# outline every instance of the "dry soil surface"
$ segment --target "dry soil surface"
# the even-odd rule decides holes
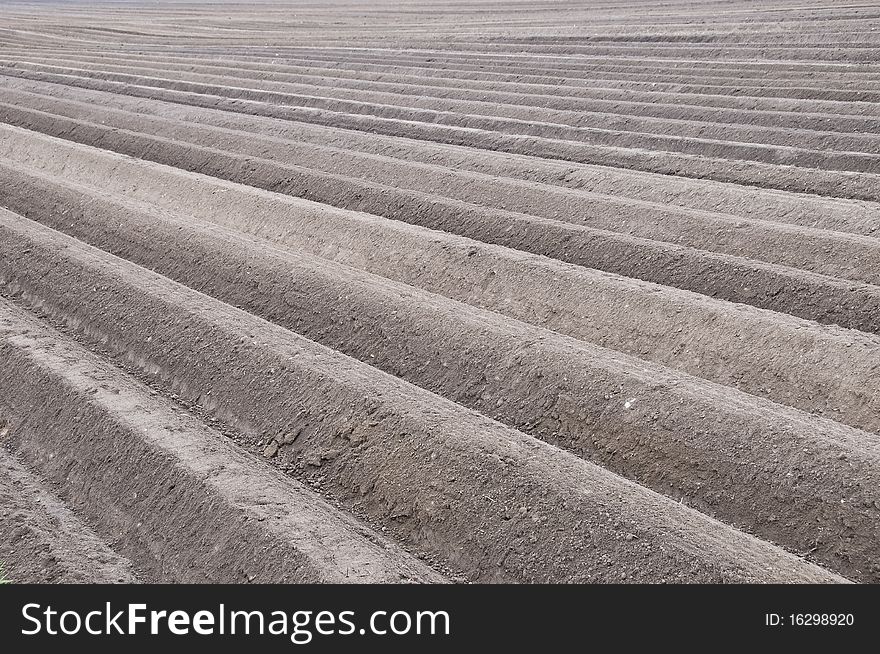
[[[0,13],[0,558],[4,576],[16,582],[879,582],[880,557],[880,9],[869,3],[817,0],[604,3],[567,1],[467,2],[257,2],[3,3]]]

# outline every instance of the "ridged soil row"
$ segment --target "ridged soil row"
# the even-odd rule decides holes
[[[485,100],[523,101],[527,104],[548,102],[551,107],[561,109],[607,111],[637,115],[656,115],[675,118],[847,132],[861,131],[875,122],[880,110],[876,103],[841,102],[770,98],[742,98],[735,96],[697,95],[657,90],[656,85],[647,90],[607,88],[592,82],[585,86],[576,84],[577,80],[562,78],[534,77],[512,74],[465,73],[450,70],[412,69],[393,65],[341,63],[333,60],[320,61],[291,57],[280,63],[252,57],[218,58],[173,56],[163,53],[159,60],[165,64],[214,67],[226,70],[247,72],[248,76],[272,75],[300,79],[316,79],[337,84],[377,83],[402,91],[410,88],[416,95],[422,87],[431,92],[467,91],[474,98],[485,92]],[[117,61],[149,62],[158,60],[155,56],[132,53],[106,55],[64,51],[65,60],[98,62]],[[38,55],[34,49],[8,51],[21,59]]]
[[[650,58],[659,63],[667,59],[693,59],[703,58],[714,60],[731,56],[737,59],[764,59],[802,63],[816,61],[820,65],[840,61],[861,65],[875,64],[872,47],[857,47],[849,46],[837,48],[814,45],[802,45],[789,42],[775,43],[773,48],[762,44],[698,43],[676,44],[639,43],[635,44],[605,42],[601,43],[575,44],[569,42],[554,44],[541,43],[531,44],[517,43],[514,49],[506,38],[494,41],[454,39],[447,44],[437,45],[420,39],[402,43],[405,48],[392,53],[393,57],[419,59],[420,51],[436,62],[475,61],[484,64],[497,60],[501,62],[515,62],[520,59],[526,64],[537,62],[565,62],[579,57],[618,58],[633,57]],[[344,45],[334,47],[296,46],[285,47],[279,44],[280,52],[316,50],[344,56],[353,49]],[[376,52],[383,55],[390,51],[386,43],[373,47],[354,48],[356,52]]]
[[[387,187],[386,182],[393,179],[396,189],[385,194],[388,203],[394,204],[393,196],[404,194],[399,212],[412,208],[412,196],[406,198],[406,188],[432,199],[431,211],[436,219],[445,214],[459,214],[462,210],[493,215],[495,207],[539,217],[742,257],[872,284],[880,283],[880,239],[860,237],[831,231],[724,214],[670,207],[665,205],[514,180],[500,179],[491,175],[458,171],[442,166],[401,161],[387,157],[275,138],[247,135],[224,129],[212,128],[113,110],[91,109],[87,113],[92,123],[125,129],[135,123],[141,133],[291,164],[298,163],[310,171],[328,173]],[[38,146],[8,126],[3,131],[4,155],[26,161],[36,156],[32,149]],[[46,143],[41,149],[64,147],[56,141]],[[378,207],[374,211],[393,218],[398,215]],[[324,198],[313,191],[311,197],[322,202]],[[18,142],[25,155],[14,153]]]
[[[292,58],[340,63],[373,63],[406,67],[496,73],[512,73],[548,77],[555,75],[571,77],[588,81],[597,77],[618,84],[649,85],[654,71],[674,75],[663,65],[681,63],[718,65],[717,52],[661,53],[616,50],[606,54],[582,52],[566,57],[564,53],[543,53],[510,52],[507,44],[496,44],[492,51],[479,51],[478,44],[456,43],[445,49],[426,47],[424,42],[412,41],[389,47],[387,43],[377,47],[287,46],[277,45],[269,49],[227,46],[223,52],[228,58],[251,57],[274,61]],[[785,56],[777,57],[785,61],[766,62],[771,56],[767,51],[760,56],[766,61],[749,61],[744,56],[726,65],[751,69],[805,71],[832,72],[834,68],[846,70],[857,64],[860,71],[877,72],[872,62],[853,62],[849,64],[836,64],[828,60],[820,62],[802,61]],[[859,99],[857,94],[835,96],[809,84],[795,88],[775,87],[771,84],[757,85],[746,79],[740,86],[723,79],[721,84],[688,84],[691,93],[704,93],[719,89],[731,93],[739,89],[760,94],[783,93],[849,100]],[[217,49],[185,45],[180,47],[138,48],[138,52],[163,53],[170,49],[180,53],[196,55],[217,54]],[[634,72],[596,70],[596,63],[629,62],[646,67]],[[687,84],[688,78],[676,80],[666,84]]]
[[[4,579],[14,583],[137,583],[138,579],[132,568],[131,562],[117,554],[57,498],[50,487],[23,467],[5,448],[9,429],[0,403],[0,432],[2,439],[0,450],[0,562]],[[4,311],[0,316],[0,331],[12,322]]]
[[[830,327],[780,314],[566,264],[554,260],[369,215],[321,205],[58,140],[27,133],[23,135],[26,155],[15,157],[0,139],[0,150],[9,161],[0,167],[0,202],[15,211],[91,241],[104,238],[105,226],[89,232],[85,225],[68,219],[114,222],[116,214],[160,211],[188,216],[265,239],[276,244],[329,259],[590,342],[615,349],[810,412],[826,413],[851,426],[880,432],[872,381],[878,370],[878,339],[861,332]]]
[[[814,556],[826,566],[857,576],[875,561],[877,512],[871,492],[860,489],[863,479],[880,477],[880,437],[815,418],[570,339],[318,258],[269,247],[265,242],[244,238],[234,231],[209,227],[187,217],[161,216],[118,201],[90,202],[86,194],[72,189],[50,205],[36,204],[34,213],[90,243],[425,388],[604,465],[658,490],[689,502],[798,552],[815,549]],[[779,473],[781,460],[811,480],[793,489]],[[825,539],[840,523],[853,529],[843,552]],[[731,499],[720,488],[749,488]]]
[[[352,66],[377,68],[384,71],[395,69],[439,75],[464,75],[478,79],[510,79],[541,83],[563,82],[588,86],[607,86],[613,88],[643,90],[665,90],[696,95],[740,96],[758,99],[771,98],[817,101],[875,103],[876,89],[839,89],[806,85],[792,86],[773,86],[774,79],[764,80],[719,80],[717,84],[691,76],[667,76],[666,60],[649,59],[639,62],[646,67],[636,72],[615,71],[611,72],[584,69],[568,58],[545,59],[537,63],[524,56],[503,56],[493,61],[482,57],[480,62],[473,61],[476,53],[456,53],[465,60],[455,61],[442,61],[443,56],[436,53],[415,56],[386,51],[375,55],[354,53],[350,50],[333,52],[305,53],[302,49],[287,50],[274,56],[262,56],[262,62],[269,58],[271,62],[297,60],[307,65],[317,62],[321,65],[347,68]],[[227,53],[227,59],[255,59],[253,51],[240,50]],[[189,49],[174,52],[205,56],[206,51]],[[785,62],[787,70],[795,69],[798,65]],[[608,58],[594,57],[594,60],[608,62]],[[771,84],[756,84],[755,81],[769,81]]]
[[[842,170],[807,169],[799,166],[811,164],[796,157],[783,165],[753,161],[741,161],[703,155],[598,145],[561,139],[511,134],[465,126],[406,120],[395,116],[399,111],[393,107],[380,107],[377,115],[351,113],[307,106],[286,106],[224,96],[42,72],[25,71],[3,67],[3,75],[119,93],[241,113],[301,121],[478,148],[486,150],[531,155],[543,158],[595,164],[690,177],[729,181],[763,187],[861,199],[880,198],[880,174]]]
[[[365,101],[414,110],[428,110],[464,116],[471,113],[470,126],[507,132],[561,138],[598,144],[711,154],[714,147],[731,148],[731,158],[773,160],[771,145],[789,149],[796,148],[807,156],[822,156],[845,167],[848,161],[861,165],[872,160],[880,148],[880,139],[862,122],[858,133],[845,133],[839,126],[833,131],[811,129],[802,123],[789,127],[744,126],[733,123],[715,122],[710,119],[689,120],[678,117],[681,112],[669,106],[671,116],[638,116],[625,113],[590,112],[580,108],[560,108],[524,103],[521,98],[479,97],[473,91],[456,88],[437,93],[423,86],[402,87],[398,85],[360,80],[343,85],[314,75],[277,80],[265,72],[249,75],[220,66],[212,67],[133,62],[123,65],[101,62],[66,62],[58,57],[41,60],[36,57],[19,58],[7,56],[0,61],[11,67],[92,76],[126,82],[133,73],[148,76],[174,76],[175,80],[245,88],[253,93],[251,99],[261,100],[263,92],[275,92],[356,102],[359,109]],[[484,116],[482,124],[473,122]],[[743,156],[735,156],[737,147]]]
[[[478,580],[561,581],[620,581],[623,577],[645,581],[837,581],[841,578],[587,462],[274,325],[16,215],[3,212],[3,287],[107,344],[188,397],[195,398],[245,431],[275,437],[276,461],[286,461],[301,474],[319,476],[331,493],[392,525],[401,536],[440,554]]]
[[[864,80],[877,83],[877,67],[868,65],[857,66],[827,62],[813,63],[790,61],[702,59],[687,58],[683,59],[668,58],[616,56],[612,58],[582,54],[576,57],[549,57],[531,56],[518,52],[504,55],[478,55],[482,71],[494,64],[504,68],[521,61],[523,70],[534,64],[570,72],[596,74],[639,73],[646,81],[655,75],[668,77],[677,81],[697,79],[729,81],[733,84],[749,81],[753,83],[786,81],[791,84],[802,86],[809,83],[829,79],[839,82]],[[475,61],[473,49],[469,47],[469,56],[456,62],[444,61],[435,55],[409,56],[407,63],[414,65],[434,66],[445,70],[452,66]],[[332,53],[333,61],[343,64],[356,61],[351,51]],[[405,53],[399,51],[390,53],[400,62]],[[320,56],[320,52],[314,51],[309,54],[310,60]],[[747,38],[762,38],[754,34]],[[468,47],[480,43],[468,42]],[[383,55],[372,55],[373,60]],[[456,46],[461,47],[464,43],[459,41]],[[769,36],[770,41],[779,37]],[[386,53],[385,60],[392,60]],[[542,68],[542,73],[550,69]]]
[[[392,52],[412,56],[427,55],[439,62],[445,58],[468,60],[478,57],[483,61],[497,58],[502,61],[513,59],[558,61],[577,60],[581,57],[603,57],[614,54],[612,61],[629,57],[660,62],[670,59],[687,60],[703,57],[711,62],[725,59],[792,63],[796,66],[830,66],[835,64],[835,56],[823,57],[818,54],[830,54],[838,44],[836,55],[845,58],[869,49],[876,35],[866,34],[868,43],[818,43],[805,34],[786,34],[771,41],[777,49],[765,49],[766,44],[759,35],[756,41],[745,39],[737,41],[684,38],[665,43],[661,38],[630,41],[626,38],[581,40],[579,32],[584,29],[585,14],[573,14],[581,24],[564,34],[524,35],[522,28],[515,33],[494,31],[488,35],[468,33],[432,44],[428,38],[409,41],[406,47]],[[603,25],[607,29],[632,30],[655,20],[666,27],[687,25],[687,18],[699,17],[709,23],[715,31],[726,32],[733,26],[741,27],[743,22],[727,20],[725,15],[718,21],[717,6],[704,14],[689,13],[683,22],[685,12],[679,7],[672,11],[649,17],[642,14],[633,21],[631,16],[618,23],[619,15]],[[290,50],[318,51],[344,53],[351,51],[383,53],[390,49],[388,43],[352,46],[342,40],[329,47],[323,39],[320,46],[304,45],[289,45]],[[764,27],[763,37],[769,37],[767,27],[765,11],[754,15]],[[874,68],[876,64],[870,59],[867,63],[853,61],[851,65]],[[550,23],[558,28],[570,24],[564,19]],[[645,7],[650,14],[655,7]],[[597,22],[592,29],[602,29]],[[777,55],[786,51],[789,56]]]
[[[650,34],[604,35],[594,34],[573,34],[550,36],[548,32],[525,35],[489,36],[485,38],[476,38],[474,34],[469,32],[456,39],[455,43],[459,48],[465,44],[475,47],[487,42],[515,45],[589,45],[600,44],[614,47],[647,44],[661,48],[676,45],[691,45],[697,48],[730,46],[737,47],[776,44],[780,41],[780,34],[737,31],[736,33],[716,34],[697,33],[685,35],[666,32]],[[785,35],[787,45],[796,48],[821,47],[857,48],[873,47],[875,43],[874,35],[869,31],[857,29],[850,31],[830,31],[822,35],[814,31],[816,26],[806,22],[800,22],[797,37],[790,31]]]
[[[0,383],[7,444],[39,475],[55,484],[65,501],[121,553],[130,559],[145,580],[172,582],[362,582],[441,581],[444,577],[328,504],[309,489],[227,443],[222,435],[154,395],[148,388],[1,298],[0,349],[5,371]],[[90,568],[84,567],[79,576],[88,575]]]
[[[63,61],[127,62],[161,62],[170,65],[204,66],[266,74],[284,73],[313,75],[317,72],[324,74],[331,71],[336,72],[339,79],[355,77],[368,81],[381,74],[390,79],[416,78],[414,74],[404,72],[408,68],[390,63],[385,66],[334,59],[323,63],[319,60],[292,56],[280,61],[269,62],[250,56],[240,56],[230,59],[215,57],[183,56],[179,52],[167,51],[161,54],[144,52],[115,52],[111,55],[90,49],[73,50],[67,49],[8,47],[6,53],[21,58],[32,56]],[[860,72],[838,67],[834,70],[797,71],[784,68],[771,71],[751,69],[720,64],[680,62],[665,62],[661,65],[650,61],[643,61],[636,64],[605,61],[597,64],[595,60],[579,70],[613,78],[616,73],[638,73],[648,78],[677,83],[699,80],[705,82],[730,82],[738,86],[744,83],[753,85],[768,81],[781,86],[803,86],[807,83],[820,84],[825,88],[839,88],[846,89],[857,87],[869,90],[880,90],[880,74],[867,71]],[[446,67],[436,69],[433,75],[428,73],[431,67],[423,66],[420,77],[452,82],[472,78],[462,71]],[[601,85],[601,77],[579,79],[594,82],[593,87]],[[560,72],[576,73],[579,69],[570,67],[575,62],[569,61],[569,68]],[[503,73],[493,79],[503,84]],[[545,77],[560,79],[557,73]],[[578,81],[577,76],[571,76],[568,81]],[[486,75],[485,67],[479,74]]]
[[[486,81],[474,79],[327,67],[267,63],[255,64],[238,59],[231,61],[225,60],[163,56],[160,61],[148,56],[129,54],[110,57],[71,52],[39,53],[29,50],[10,50],[4,53],[15,61],[63,62],[89,65],[100,64],[104,67],[122,62],[147,67],[159,67],[165,71],[219,72],[233,77],[260,82],[265,80],[311,84],[326,87],[388,91],[408,95],[466,99],[609,116],[617,115],[774,128],[790,128],[825,133],[829,135],[863,133],[876,130],[880,109],[870,103],[840,103],[797,101],[761,101],[713,97],[703,98],[663,91],[637,91],[543,83],[530,83],[507,80]]]
[[[266,145],[276,149],[282,144],[273,141],[301,142],[388,157],[403,161],[453,169],[456,175],[471,172],[581,191],[587,189],[601,195],[725,214],[862,234],[875,234],[880,227],[880,206],[876,203],[782,192],[713,181],[690,179],[608,167],[562,162],[383,135],[202,108],[16,78],[6,78],[0,97],[20,107],[31,107],[50,113],[128,128],[137,122],[144,131],[157,123],[141,116],[158,118],[178,136],[185,133],[177,127],[177,121],[244,132],[250,136],[236,141],[238,150],[256,136],[273,139]],[[502,207],[517,201],[509,195]],[[210,138],[206,131],[198,138]]]
[[[743,58],[767,58],[781,60],[812,61],[836,61],[860,64],[873,64],[876,60],[876,47],[838,48],[791,46],[771,48],[750,45],[732,46],[726,44],[721,47],[706,48],[646,47],[640,45],[632,47],[560,46],[550,47],[540,46],[527,50],[540,58],[567,58],[584,56],[593,57],[648,56],[660,61],[667,58],[711,58],[730,55]],[[758,96],[775,95],[786,97],[830,98],[840,100],[873,101],[880,95],[867,91],[853,90],[849,92],[839,90],[831,91],[810,86],[792,88],[768,86],[745,86],[745,92]],[[511,46],[505,43],[489,44],[481,43],[483,53],[469,49],[454,54],[472,62],[475,54],[498,53],[506,60],[516,59],[507,54]],[[695,85],[686,86],[696,92],[720,88],[715,85]],[[726,89],[731,87],[722,85]]]
[[[638,125],[622,124],[620,119],[603,121],[603,128],[581,125],[584,115],[536,109],[527,112],[515,107],[509,112],[503,104],[409,96],[371,91],[320,88],[310,85],[263,82],[255,89],[234,78],[188,73],[172,73],[174,77],[161,77],[155,74],[113,72],[6,60],[0,69],[8,74],[39,75],[46,73],[69,79],[123,84],[248,101],[298,109],[318,109],[339,114],[350,114],[461,129],[477,130],[516,137],[522,136],[582,144],[597,148],[635,149],[812,168],[828,171],[877,172],[880,168],[880,159],[869,135],[848,140],[839,136],[827,145],[831,150],[816,150],[817,143],[806,132],[758,134],[729,125],[693,124],[658,125],[656,120]]]
[[[0,104],[0,113],[6,120],[46,133],[253,186],[364,211],[577,264],[795,315],[799,317],[880,334],[880,287],[751,260],[512,212],[488,209],[413,191],[406,191],[264,160],[113,128],[66,119]],[[452,205],[453,210],[440,211],[442,204]]]

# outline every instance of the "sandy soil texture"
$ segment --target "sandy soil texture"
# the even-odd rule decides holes
[[[868,5],[814,0],[602,3],[563,0],[455,3],[280,0],[260,3],[5,3],[0,9],[0,435],[0,566],[11,581],[202,582],[841,583],[880,582],[880,11]]]

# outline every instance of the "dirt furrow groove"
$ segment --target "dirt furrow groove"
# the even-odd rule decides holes
[[[872,498],[852,495],[880,460],[880,436],[845,430],[829,421],[816,420],[619,355],[437,297],[317,258],[272,249],[223,229],[209,229],[185,219],[165,218],[117,203],[99,217],[69,197],[60,203],[68,212],[46,222],[56,226],[74,220],[72,231],[83,240],[399,377],[597,462],[612,470],[799,552],[815,547],[814,556],[828,567],[839,570],[841,558],[860,571],[869,568],[876,552],[857,553],[857,548],[871,548],[878,537],[855,530],[845,554],[827,549],[822,515],[846,515],[845,524],[868,526],[878,521]],[[776,461],[784,459],[810,479],[832,478],[817,489],[781,484]],[[749,486],[750,492],[732,499],[715,493],[711,488]],[[805,528],[797,527],[801,518],[815,514]],[[54,209],[40,206],[35,212],[50,216]],[[743,466],[749,470],[747,479],[739,479]],[[838,508],[842,496],[848,511]],[[770,424],[786,424],[779,432]],[[772,450],[774,461],[764,458]]]
[[[480,210],[474,206],[501,207],[510,211],[736,256],[872,284],[880,283],[880,239],[856,237],[808,227],[797,227],[749,217],[671,208],[661,203],[621,199],[615,196],[507,180],[480,173],[467,173],[431,164],[406,163],[379,155],[362,155],[343,149],[307,145],[297,141],[243,135],[223,129],[209,129],[192,125],[177,125],[168,118],[141,117],[141,132],[241,154],[298,164],[299,171],[305,164],[312,174],[334,174],[385,186],[385,182],[393,179],[395,187],[425,193],[440,189],[443,194],[430,201],[433,214]],[[34,157],[35,143],[6,127],[2,143],[6,156],[26,162]],[[90,123],[123,129],[133,116],[127,113],[90,110]],[[56,141],[43,144],[41,150],[63,147]],[[24,152],[15,153],[17,142]],[[392,191],[400,198],[402,191]]]
[[[330,493],[395,526],[401,538],[438,553],[476,580],[563,581],[621,581],[622,575],[644,581],[835,581],[841,578],[587,462],[274,325],[8,212],[3,213],[3,285],[7,291],[101,340],[184,395],[193,397],[244,431],[273,439],[276,461],[320,477]]]
[[[39,81],[53,81],[90,89],[115,91],[138,97],[145,97],[246,114],[282,118],[458,145],[467,145],[487,150],[531,155],[543,158],[642,170],[665,174],[736,182],[769,188],[869,200],[880,198],[880,173],[811,169],[790,165],[737,160],[683,153],[656,151],[639,148],[620,148],[542,137],[506,134],[472,127],[445,125],[363,114],[351,114],[316,108],[272,104],[208,94],[45,73],[27,72],[4,68],[4,74]]]
[[[567,72],[580,70],[600,72],[606,74],[639,72],[646,78],[656,79],[671,78],[675,81],[700,79],[713,80],[749,80],[762,81],[769,77],[778,85],[802,85],[808,81],[821,83],[828,88],[847,88],[852,85],[860,85],[873,90],[880,81],[877,72],[837,70],[817,71],[777,70],[773,71],[725,66],[718,67],[707,63],[696,65],[686,62],[665,62],[661,65],[652,62],[624,63],[619,58],[614,64],[594,59],[593,63],[579,66],[569,59]],[[218,57],[182,57],[167,51],[159,53],[137,52],[115,53],[118,61],[162,61],[169,64],[184,63],[219,66],[235,69],[257,71],[284,72],[299,68],[309,70],[329,70],[366,72],[370,64],[363,63],[359,64],[350,59],[344,62],[338,58],[328,59],[322,63],[317,58],[285,57],[283,63],[277,62],[272,63],[246,56],[240,56],[231,61],[224,61]],[[78,50],[42,48],[38,53],[49,59],[65,60],[86,59],[107,61],[109,56],[99,50]],[[32,49],[9,47],[7,53],[23,56],[38,54]],[[437,71],[443,73],[445,78],[450,79],[462,71],[445,66]],[[385,68],[389,70],[405,68],[389,63]],[[577,60],[587,61],[589,56]],[[522,66],[518,66],[518,71],[524,70]]]
[[[689,111],[713,112],[708,114],[695,114],[694,117],[723,115],[731,122],[748,124],[751,117],[765,116],[769,125],[778,125],[771,120],[790,118],[794,122],[778,124],[801,128],[849,132],[873,124],[871,116],[880,114],[880,107],[873,103],[767,98],[743,98],[735,96],[698,95],[658,90],[656,83],[649,89],[609,88],[593,84],[577,86],[574,79],[516,74],[456,73],[447,68],[431,72],[429,68],[403,73],[409,69],[391,65],[371,64],[342,64],[332,58],[323,61],[286,57],[283,64],[245,56],[236,58],[233,65],[228,59],[192,57],[168,57],[163,53],[162,62],[182,62],[186,65],[206,64],[226,69],[247,70],[251,74],[286,73],[339,80],[388,82],[393,81],[421,88],[459,88],[472,92],[501,93],[500,89],[515,89],[515,93],[527,96],[544,96],[558,103],[589,101],[600,107],[613,107],[612,99],[631,102],[625,105],[633,113],[633,106],[639,106],[646,111],[653,107],[673,107],[685,117]],[[113,55],[112,60],[155,61],[155,56],[128,53],[123,57]],[[90,54],[90,60],[106,61],[108,57],[96,52]],[[66,53],[67,59],[87,56],[84,52]],[[34,49],[19,51],[27,56],[34,56]],[[790,111],[801,115],[785,117]],[[503,96],[491,96],[508,98],[511,94],[506,92]]]
[[[105,220],[110,225],[125,212],[155,211],[180,213],[367,271],[584,340],[616,349],[812,412],[830,412],[838,421],[879,432],[871,382],[878,367],[873,357],[877,339],[851,330],[830,331],[827,326],[600,272],[366,214],[340,210],[255,189],[75,145],[64,146],[69,156],[59,157],[61,147],[46,152],[31,138],[26,140],[28,160],[40,168],[18,163],[15,170],[0,166],[0,178],[4,183],[0,204],[85,239],[89,233],[79,220]],[[106,238],[104,226],[97,230],[98,238]]]
[[[796,147],[805,150],[876,154],[880,148],[880,138],[872,134],[877,125],[861,122],[857,132],[846,133],[822,129],[832,122],[836,127],[841,121],[836,115],[818,119],[815,129],[806,129],[806,117],[799,117],[792,125],[748,127],[729,122],[713,122],[711,118],[696,120],[679,117],[680,109],[670,105],[670,115],[642,116],[625,112],[607,113],[568,107],[561,108],[533,103],[513,102],[507,97],[480,97],[473,92],[453,88],[441,93],[431,92],[424,84],[407,89],[381,82],[340,85],[338,78],[328,85],[323,78],[312,76],[291,80],[273,80],[263,71],[256,76],[240,74],[231,75],[225,67],[219,72],[203,73],[192,65],[169,68],[168,64],[135,64],[119,65],[81,61],[80,66],[85,64],[100,65],[100,72],[127,73],[134,71],[149,71],[148,75],[175,75],[176,80],[188,77],[190,81],[229,84],[234,87],[246,84],[247,88],[357,101],[368,99],[413,110],[427,109],[463,115],[467,112],[490,119],[506,119],[499,124],[519,132],[539,135],[538,122],[555,126],[555,135],[588,142],[623,145],[627,139],[645,146],[654,142],[658,149],[680,150],[686,142],[683,137],[694,139],[696,143],[725,142],[744,149],[753,144],[751,152],[766,151],[768,146]],[[40,69],[66,72],[85,72],[84,68],[51,65],[40,61]],[[17,59],[0,59],[14,68],[31,65],[33,57],[25,61]]]
[[[64,499],[114,541],[114,547],[128,556],[145,577],[156,581],[200,582],[225,580],[275,582],[362,582],[441,581],[442,576],[343,515],[306,488],[225,444],[223,437],[153,396],[151,390],[95,357],[1,298],[2,314],[0,347],[9,372],[2,382],[7,438],[18,455],[41,473],[64,487]],[[66,399],[60,408],[55,398],[59,393]]]
[[[10,426],[5,415],[9,410],[5,408],[0,413],[0,504],[0,561],[4,578],[11,583],[27,582],[54,583],[135,583],[139,582],[130,561],[120,556],[103,541],[66,506],[58,498],[47,484],[29,471],[7,450]],[[0,330],[5,330],[10,320],[5,311],[0,316]]]
[[[880,206],[876,203],[781,192],[706,180],[680,178],[607,167],[571,164],[521,155],[488,152],[461,146],[453,146],[290,121],[225,112],[51,84],[35,83],[9,78],[10,84],[1,91],[18,108],[28,107],[52,114],[128,128],[138,124],[139,131],[148,131],[160,116],[168,134],[187,141],[184,135],[197,126],[220,128],[200,131],[198,138],[216,142],[217,134],[226,134],[226,143],[235,143],[236,151],[247,152],[246,145],[253,138],[267,139],[258,156],[268,156],[279,144],[275,141],[306,143],[449,169],[456,174],[474,173],[582,191],[588,189],[603,196],[706,211],[744,218],[753,218],[869,235],[880,231]],[[520,192],[508,195],[503,206],[515,201]],[[228,139],[237,131],[246,132],[247,138]],[[286,150],[274,156],[297,156]],[[446,183],[433,191],[448,192]],[[191,123],[185,128],[178,127],[177,121]],[[553,211],[564,217],[566,212]]]
[[[151,160],[275,191],[379,215],[577,264],[790,314],[812,320],[880,334],[880,287],[741,258],[508,211],[471,207],[459,201],[444,201],[455,209],[444,212],[436,210],[442,198],[413,191],[397,190],[395,202],[387,202],[392,188],[313,171],[222,151],[55,117],[36,126],[31,120],[16,121],[26,127],[127,154],[139,153]],[[7,118],[24,113],[0,102],[0,115]]]
[[[27,582],[512,583],[880,583],[880,9],[836,0],[586,2],[538,0],[280,2],[155,4],[132,0],[121,4],[17,3],[0,5],[0,425],[0,581]]]
[[[341,115],[363,116],[377,120],[441,127],[451,136],[459,130],[477,130],[501,135],[505,138],[535,138],[580,145],[591,148],[611,148],[615,150],[642,149],[652,152],[758,162],[780,166],[794,166],[828,171],[880,173],[880,158],[869,144],[865,151],[828,151],[795,146],[737,142],[730,126],[713,133],[706,124],[704,137],[679,136],[589,127],[578,127],[535,119],[531,117],[513,118],[459,111],[460,106],[471,101],[431,101],[420,103],[438,108],[423,108],[400,103],[406,96],[375,93],[386,102],[367,101],[370,94],[363,91],[357,94],[363,101],[336,97],[331,88],[329,96],[256,89],[222,84],[185,81],[185,75],[177,75],[174,79],[151,76],[62,68],[60,72],[43,72],[39,66],[19,63],[0,67],[4,74],[39,79],[62,80],[89,88],[115,88],[122,83],[129,92],[150,93],[150,89],[162,96],[195,98],[218,98],[222,103],[239,99],[258,106],[267,104],[294,111],[307,112],[319,110]],[[316,91],[312,86],[305,91]]]

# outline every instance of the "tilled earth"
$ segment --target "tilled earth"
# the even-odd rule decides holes
[[[869,4],[810,0],[682,2],[300,2],[263,3],[4,4],[0,9],[0,558],[4,576],[16,582],[879,582],[880,555],[880,9]]]

